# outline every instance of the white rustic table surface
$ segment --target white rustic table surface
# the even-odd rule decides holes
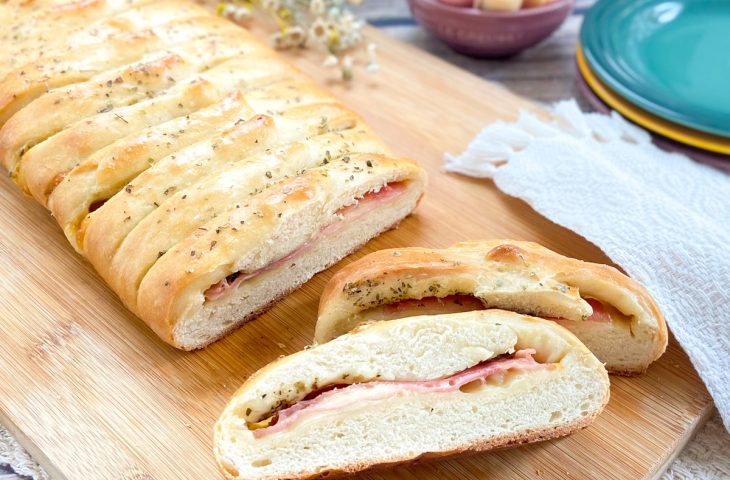
[[[489,80],[498,82],[515,93],[538,102],[548,103],[563,99],[576,98],[585,109],[590,108],[582,100],[575,81],[574,52],[577,37],[584,13],[595,0],[578,0],[576,9],[559,30],[543,43],[508,60],[474,60],[454,53],[446,46],[418,27],[412,19],[405,0],[366,0],[358,10],[360,15],[395,37],[424,49],[458,66]],[[714,414],[707,424],[679,455],[663,476],[663,480],[686,479],[730,479],[730,437],[722,425],[719,415]],[[47,475],[24,451],[7,431],[0,425],[0,480],[49,479]]]

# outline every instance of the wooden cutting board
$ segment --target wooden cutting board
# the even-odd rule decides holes
[[[55,479],[220,479],[212,455],[212,428],[225,403],[247,376],[278,356],[295,352],[311,342],[319,295],[326,281],[344,264],[378,249],[403,246],[444,247],[461,240],[498,237],[535,240],[559,252],[591,261],[608,262],[607,258],[587,241],[541,217],[523,202],[501,194],[492,183],[440,172],[443,152],[460,152],[480,128],[495,119],[512,119],[527,102],[427,54],[368,29],[378,44],[383,71],[376,76],[363,74],[349,87],[332,80],[333,72],[322,69],[320,55],[303,51],[292,60],[360,112],[398,153],[417,158],[430,172],[430,184],[425,198],[414,215],[358,252],[315,278],[263,316],[205,350],[193,353],[179,352],[159,341],[141,322],[128,313],[87,263],[73,252],[47,211],[23,196],[5,177],[0,182],[0,200],[4,210],[0,218],[0,419]],[[712,402],[684,353],[672,339],[667,353],[640,378],[612,378],[611,403],[593,426],[570,437],[526,447],[417,466],[395,468],[362,476],[369,479],[564,478],[655,478],[708,415]]]

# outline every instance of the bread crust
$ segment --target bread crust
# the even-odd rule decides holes
[[[93,0],[71,1],[65,0],[62,5],[46,7],[39,11],[28,13],[22,23],[7,29],[12,35],[0,35],[0,42],[12,47],[12,51],[15,55],[11,54],[10,49],[0,52],[0,78],[13,69],[37,60],[44,56],[61,54],[65,48],[76,49],[91,45],[98,45],[117,35],[137,29],[165,23],[171,20],[193,15],[200,16],[206,13],[203,7],[195,4],[181,5],[175,0]],[[66,45],[60,44],[56,41],[60,33],[66,35]]]
[[[242,28],[193,3],[182,0],[93,0],[89,1],[15,0],[1,4],[0,17],[11,22],[13,35],[0,34],[1,55],[15,56],[0,79],[0,160],[18,185],[52,210],[74,248],[88,259],[129,307],[165,339],[177,347],[193,348],[192,343],[175,340],[171,328],[184,320],[187,306],[241,259],[278,254],[266,232],[283,228],[284,218],[306,205],[327,201],[327,207],[338,208],[350,203],[368,188],[379,188],[391,180],[408,181],[408,193],[420,195],[424,187],[424,171],[411,161],[393,157],[361,119]],[[318,197],[296,199],[283,208],[266,206],[284,217],[263,228],[253,228],[245,241],[226,251],[232,228],[214,239],[196,234],[209,224],[226,224],[222,219],[244,202],[258,205],[284,194],[278,190],[279,183]],[[220,186],[228,173],[244,174],[247,159],[262,167],[264,150],[273,150],[266,171],[226,197]],[[196,348],[207,344],[264,309],[301,283],[301,279],[256,304],[241,305],[243,319],[196,342]],[[338,167],[321,168],[323,164],[343,157],[345,152],[363,160],[351,163],[362,171],[339,175],[340,184],[317,177]],[[307,159],[297,171],[287,171],[285,155],[276,156],[274,149],[298,144]],[[349,129],[337,148],[328,151],[323,139]],[[398,216],[368,229],[386,229],[409,213],[400,205]],[[294,228],[294,235],[320,227],[314,223]],[[255,225],[258,211],[241,208]],[[354,238],[340,247],[343,251],[364,238]],[[202,252],[205,241],[205,266],[196,257]],[[351,181],[362,172],[369,180]],[[324,255],[316,267],[333,259]],[[197,199],[183,208],[183,199]],[[188,273],[208,269],[204,276]]]
[[[74,41],[75,34],[85,37],[86,42],[93,43],[99,31],[87,29],[91,25],[98,27],[112,15],[123,17],[126,10],[152,3],[159,3],[155,0],[11,0],[2,4],[2,22],[3,28],[0,32],[0,44],[8,46],[0,52],[0,78],[4,77],[7,72],[38,58],[41,52],[49,52],[59,47],[58,40],[59,36],[68,36],[72,48],[80,45]],[[101,38],[107,38],[102,33]]]
[[[93,52],[109,65],[100,66],[101,71],[92,76],[91,69],[78,67],[79,74],[73,73],[75,67],[68,65],[63,75],[76,75],[66,87],[65,80],[57,79],[59,88],[34,98],[44,91],[39,84],[44,77],[35,80],[27,73],[21,78],[33,92],[14,91],[10,76],[0,84],[0,97],[4,88],[8,88],[13,101],[28,105],[17,113],[9,105],[7,114],[14,114],[0,132],[0,157],[19,185],[44,204],[49,185],[54,177],[69,170],[87,154],[105,144],[97,145],[102,138],[91,137],[85,142],[79,140],[89,137],[85,120],[98,114],[104,114],[117,120],[113,125],[121,136],[134,132],[135,125],[122,117],[125,106],[155,97],[180,85],[184,88],[188,81],[213,66],[235,55],[248,55],[264,50],[255,44],[246,43],[247,36],[225,24],[225,29],[216,28],[222,21],[210,22],[207,17],[198,15],[186,18],[182,9],[179,20],[154,28],[152,32],[130,33],[149,43],[148,47],[137,49],[125,43],[127,39],[110,39]],[[124,48],[125,44],[129,51],[112,64],[99,49]],[[216,32],[203,41],[197,39],[206,26]],[[161,39],[153,34],[163,28],[171,39]],[[51,63],[44,69],[41,64],[35,67],[45,73],[56,64]],[[46,121],[34,124],[32,120],[44,116]],[[32,164],[27,168],[21,169],[27,159]],[[0,100],[0,116],[3,111]],[[171,46],[164,42],[175,42]]]
[[[21,66],[7,74],[0,84],[0,126],[18,111],[51,89],[89,80],[95,76],[109,70],[137,61],[147,55],[169,48],[175,50],[175,46],[191,38],[198,39],[219,27],[223,29],[232,27],[226,21],[205,15],[171,22],[167,24],[137,31],[126,32],[108,39],[99,45],[88,45],[72,51],[53,56]]]
[[[160,208],[150,213],[126,236],[113,258],[110,265],[115,279],[114,285],[122,298],[129,303],[136,302],[137,290],[143,278],[159,257],[159,252],[166,252],[193,233],[200,225],[235,208],[236,204],[245,204],[252,193],[261,188],[262,181],[268,180],[268,176],[294,175],[297,171],[314,167],[320,164],[326,150],[347,152],[352,142],[365,147],[372,134],[366,130],[353,129],[324,135],[281,147],[281,157],[288,159],[284,165],[272,164],[269,153],[253,154],[241,161],[230,163],[227,168],[215,174],[211,173],[208,178],[186,193],[178,194],[164,202],[174,214]],[[385,150],[375,142],[366,149],[376,154]],[[163,238],[158,235],[159,228],[168,232]]]
[[[608,365],[609,371],[618,374],[633,375],[641,373],[664,352],[667,342],[667,330],[663,316],[654,300],[642,285],[612,267],[562,256],[536,243],[512,240],[485,240],[460,243],[445,249],[409,248],[384,250],[372,253],[346,266],[335,275],[325,287],[320,301],[316,340],[324,342],[349,329],[360,314],[372,308],[406,299],[418,299],[431,296],[442,297],[452,294],[468,294],[480,298],[489,306],[501,308],[523,307],[522,313],[540,314],[580,321],[593,311],[581,297],[581,292],[610,304],[620,303],[635,321],[647,326],[654,334],[645,360],[629,367]],[[541,301],[546,311],[528,311]],[[400,288],[404,281],[414,288]]]
[[[182,58],[173,54],[167,54],[155,59],[135,64],[128,68],[114,72],[108,79],[81,83],[62,90],[57,90],[41,97],[20,112],[4,131],[10,132],[14,124],[25,124],[29,119],[44,114],[53,120],[44,123],[37,136],[24,135],[13,142],[8,133],[4,138],[4,156],[9,159],[13,154],[11,150],[21,143],[34,145],[19,159],[17,183],[41,203],[45,204],[50,188],[56,179],[81,161],[86,153],[106,144],[104,136],[84,136],[84,130],[89,131],[88,123],[79,120],[107,109],[108,116],[115,116],[117,122],[109,126],[117,127],[109,130],[109,135],[124,136],[134,131],[135,124],[130,123],[123,111],[112,111],[115,107],[142,100],[158,91],[172,88],[177,77],[190,75],[190,70]],[[72,125],[38,145],[38,139],[45,139],[50,133],[66,125]],[[144,86],[144,89],[130,90],[129,85]],[[116,73],[122,81],[115,83],[112,79]],[[100,91],[106,87],[107,93]],[[106,81],[111,82],[107,88]]]
[[[277,251],[275,242],[283,228],[302,217],[316,212],[316,216],[295,234],[300,237],[298,244],[306,242],[321,228],[335,220],[334,212],[371,190],[391,182],[402,181],[413,182],[410,188],[421,189],[423,180],[420,168],[412,162],[376,155],[352,154],[346,163],[341,159],[307,171],[300,175],[284,180],[252,198],[250,202],[217,217],[198,228],[195,232],[162,255],[147,272],[139,287],[136,308],[158,334],[169,342],[178,343],[173,333],[179,320],[189,315],[191,309],[197,308],[204,303],[203,293],[212,285],[234,272],[255,270],[289,253],[293,249],[287,248]],[[359,182],[347,183],[353,167],[359,167],[361,175],[355,179]]]
[[[116,273],[111,262],[127,237],[138,228],[145,229],[143,223],[148,216],[162,212],[177,216],[176,204],[188,205],[193,201],[190,190],[211,177],[225,174],[235,168],[238,163],[247,161],[252,156],[263,153],[277,146],[284,135],[277,131],[277,119],[271,116],[258,114],[244,121],[235,120],[227,124],[223,130],[189,147],[173,153],[155,163],[126,186],[125,195],[116,195],[101,207],[86,218],[77,232],[79,245],[108,281],[114,285]],[[342,122],[348,127],[357,123],[357,117],[350,111],[335,104],[318,104],[303,107],[305,119],[300,125],[298,133],[303,140],[318,133],[321,114],[328,114],[333,122]],[[275,165],[266,170],[270,172],[271,178],[259,173],[259,188],[274,180]],[[226,198],[223,203],[232,207],[243,199]],[[187,220],[201,224],[195,217]],[[124,295],[122,300],[127,300],[130,295]],[[157,229],[159,224],[155,223],[152,229]],[[164,253],[169,247],[158,250]]]
[[[218,95],[208,82],[193,83],[181,92],[169,96],[161,102],[155,100],[132,115],[124,111],[124,118],[131,122],[140,117],[155,116],[159,119],[171,117],[169,121],[162,121],[131,135],[119,139],[95,152],[80,162],[64,176],[48,197],[48,206],[72,246],[80,252],[80,243],[77,237],[79,226],[92,210],[92,205],[101,205],[117,193],[121,185],[125,185],[158,161],[183,148],[218,132],[227,124],[235,122],[238,118],[251,116],[253,112],[245,102],[243,92],[237,90],[219,101],[206,106],[207,102],[214,102]],[[97,118],[89,126],[95,130],[105,129],[107,121],[114,121],[109,118]],[[189,107],[192,113],[183,116],[173,116],[181,110],[180,104],[186,112]],[[175,146],[166,139],[174,135],[176,140]]]

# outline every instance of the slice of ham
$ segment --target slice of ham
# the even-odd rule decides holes
[[[591,298],[584,298],[585,301],[591,305],[593,312],[590,316],[586,318],[586,321],[596,322],[600,322],[604,323],[612,321],[612,317],[610,313],[606,307],[599,301],[595,299]]]
[[[537,352],[533,349],[523,349],[508,357],[500,357],[483,362],[463,371],[442,379],[423,381],[378,381],[349,385],[343,388],[325,389],[316,397],[298,402],[279,412],[276,424],[253,431],[254,437],[258,439],[283,431],[305,418],[340,410],[352,404],[353,397],[358,403],[369,402],[380,402],[399,395],[409,394],[444,393],[456,391],[465,385],[477,381],[483,382],[490,376],[512,370],[534,370],[552,368],[553,364],[540,364],[532,356]]]
[[[204,293],[206,301],[214,301],[224,297],[237,288],[244,282],[256,276],[279,267],[291,261],[308,250],[317,242],[324,238],[331,237],[336,234],[349,223],[357,220],[397,198],[407,190],[404,182],[392,182],[378,189],[367,193],[352,204],[339,209],[335,215],[340,219],[324,227],[309,240],[285,256],[259,269],[249,272],[236,272],[208,288]]]
[[[452,295],[441,298],[435,297],[425,297],[421,299],[407,299],[384,305],[382,309],[382,318],[378,317],[379,320],[394,319],[409,316],[481,310],[486,308],[481,300],[472,295]],[[612,307],[608,306],[593,298],[587,297],[583,299],[591,305],[593,312],[585,321],[606,323],[614,320],[617,312]],[[569,321],[565,318],[544,316],[546,319],[558,321]]]

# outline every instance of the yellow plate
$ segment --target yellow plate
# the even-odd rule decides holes
[[[591,70],[583,54],[580,43],[576,50],[577,63],[581,74],[595,94],[609,106],[630,120],[652,131],[682,143],[717,153],[730,154],[730,139],[687,128],[671,122],[645,111],[632,104],[607,87]]]

